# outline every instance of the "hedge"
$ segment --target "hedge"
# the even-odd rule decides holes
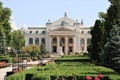
[[[81,76],[77,75],[67,76],[68,75],[64,76],[66,75],[60,76],[52,76],[48,75],[44,74],[46,75],[36,74],[37,75],[30,74],[26,74],[26,76],[25,80],[64,80],[62,79],[67,80],[86,80],[86,77],[85,79],[86,76]],[[101,79],[99,80],[112,80],[108,77],[110,76],[105,76]],[[95,76],[91,76],[92,78],[92,80],[94,80]]]
[[[7,63],[11,63],[12,62],[12,58],[11,57],[1,56],[0,57],[0,62],[5,61]]]

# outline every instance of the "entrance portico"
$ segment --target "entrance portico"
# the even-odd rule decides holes
[[[49,36],[50,38],[50,43],[51,41],[50,46],[51,51],[49,52],[58,53],[59,52],[60,42],[61,40],[62,42],[62,49],[64,54],[67,55],[71,53],[74,53],[75,51],[75,43],[76,43],[75,39],[75,35],[73,34],[63,34],[65,35],[60,34],[60,31],[59,34],[53,34]]]

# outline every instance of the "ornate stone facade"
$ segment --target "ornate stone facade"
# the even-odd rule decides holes
[[[91,36],[90,33],[90,27],[87,27],[83,26],[83,22],[82,20],[80,24],[77,20],[75,21],[68,17],[66,13],[64,16],[64,17],[54,22],[51,22],[49,19],[48,22],[47,21],[46,26],[42,27],[43,26],[35,27],[27,27],[29,28],[25,30],[26,34],[25,35],[25,44],[26,46],[32,44],[38,44],[40,46],[41,44],[45,44],[46,50],[50,52],[51,53],[58,53],[60,46],[62,46],[63,53],[66,55],[73,53],[71,54],[73,54],[77,52],[78,53],[83,52],[87,52],[87,47],[90,43]]]

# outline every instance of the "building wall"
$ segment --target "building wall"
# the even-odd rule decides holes
[[[74,41],[74,42],[72,46],[73,48],[73,53],[78,52],[87,52],[87,48],[88,44],[87,43],[87,39],[91,39],[90,30],[90,28],[85,26],[82,24],[81,24],[77,21],[75,21],[70,18],[66,16],[64,16],[64,17],[54,22],[50,22],[50,21],[46,23],[46,26],[42,27],[44,26],[40,27],[42,26],[36,27],[28,27],[28,28],[25,32],[25,46],[31,45],[29,43],[29,39],[31,38],[33,39],[33,43],[34,45],[36,40],[34,39],[38,38],[39,40],[39,47],[42,43],[41,42],[42,38],[45,38],[45,44],[46,50],[50,52],[51,53],[53,52],[52,49],[54,45],[52,43],[52,36],[56,36],[60,38],[57,38],[58,43],[56,44],[57,46],[57,50],[56,54],[58,52],[59,44],[59,42],[62,35],[65,39],[66,42],[70,35],[71,36],[75,36],[73,37]],[[69,47],[70,46],[72,45],[66,43],[62,45],[66,46],[65,47],[66,52],[67,51]],[[82,40],[84,39],[84,40],[82,43],[81,40]],[[65,53],[67,54],[69,52]]]

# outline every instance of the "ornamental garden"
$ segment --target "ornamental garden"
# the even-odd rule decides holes
[[[7,80],[119,80],[120,78],[119,76],[120,74],[109,68],[104,67],[100,66],[96,66],[95,64],[91,63],[89,58],[87,56],[71,55],[69,56],[65,56],[61,58],[56,58],[53,60],[52,60],[44,65],[39,66],[37,65],[32,65],[34,66],[33,68],[18,72],[18,73],[11,75],[7,77]]]
[[[51,57],[48,51],[44,50],[46,49],[44,45],[39,46],[37,45],[33,45],[25,46],[25,40],[21,30],[18,30],[12,31],[9,20],[10,22],[11,10],[8,8],[4,8],[2,4],[2,2],[0,2],[0,68],[3,68],[13,66],[11,67],[14,69],[10,72],[7,72],[7,75],[5,76],[6,80],[120,80],[120,29],[120,0],[108,0],[110,3],[110,7],[108,8],[106,13],[102,12],[99,12],[99,19],[96,20],[94,25],[91,28],[90,35],[91,33],[91,41],[90,45],[88,45],[87,49],[88,53],[84,55],[75,54],[73,55],[67,55],[60,57]],[[38,62],[40,61],[44,59],[45,58],[50,58],[50,60],[46,62],[43,63]],[[38,61],[37,65],[32,64],[28,65],[27,62],[31,62],[32,61]],[[31,67],[30,70],[26,68]],[[15,68],[13,68],[13,67],[17,67]]]

